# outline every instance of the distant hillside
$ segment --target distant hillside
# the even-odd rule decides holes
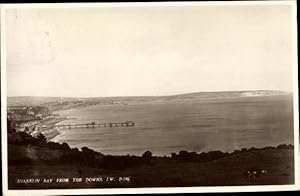
[[[269,96],[286,95],[290,93],[288,93],[283,91],[265,90],[256,90],[254,91],[228,91],[210,92],[199,92],[195,93],[181,94],[172,96],[170,97],[183,98],[196,98],[194,97],[203,98],[228,98],[239,97],[258,96]]]
[[[55,97],[51,97],[27,96],[16,96],[12,97],[8,97],[7,99],[7,102],[8,106],[26,105],[41,105],[46,103],[62,101],[68,101],[77,99],[75,98],[67,98]]]
[[[241,93],[241,96],[270,96],[283,95],[288,94],[288,93],[280,91],[249,91]]]
[[[106,97],[79,98],[73,97],[75,98],[69,97],[33,97],[29,96],[15,97],[8,97],[8,106],[25,105],[41,105],[48,104],[52,105],[58,103],[63,103],[68,104],[71,102],[76,102],[80,101],[82,103],[88,102],[91,103],[101,103],[109,101],[112,101],[116,103],[121,102],[141,102],[145,101],[166,100],[192,99],[216,99],[231,98],[240,97],[269,96],[288,95],[289,93],[281,91],[263,90],[258,90],[256,91],[231,91],[209,92],[201,92],[182,94],[166,96],[142,96]]]

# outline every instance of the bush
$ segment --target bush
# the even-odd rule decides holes
[[[68,144],[64,142],[61,146],[61,149],[65,152],[69,151],[70,149],[70,148]]]
[[[175,158],[173,159],[177,158],[177,154],[175,153],[171,153],[171,157],[172,159]]]
[[[152,152],[148,151],[147,151],[143,153],[142,157],[143,159],[147,159],[147,160],[152,158]]]
[[[285,144],[280,144],[282,145],[278,145],[277,148],[278,149],[289,149],[289,146]]]
[[[53,142],[48,142],[48,147],[51,149],[60,149],[61,145],[59,143]]]
[[[41,145],[45,145],[47,142],[46,137],[41,133],[37,136],[36,140],[37,138],[37,144]]]
[[[81,149],[83,154],[89,156],[93,156],[97,154],[97,152],[93,151],[95,150],[90,149],[87,147],[82,147]]]

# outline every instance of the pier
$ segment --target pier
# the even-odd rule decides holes
[[[62,129],[66,129],[83,128],[96,128],[113,127],[131,127],[135,126],[135,123],[132,121],[128,121],[124,122],[119,122],[101,123],[95,123],[95,122],[80,124],[60,124],[54,126],[57,128]]]

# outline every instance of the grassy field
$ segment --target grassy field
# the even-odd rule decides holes
[[[206,162],[202,162],[183,160],[177,160],[166,157],[153,157],[148,161],[143,164],[131,165],[127,165],[123,167],[110,169],[95,165],[94,166],[74,163],[73,164],[65,163],[48,163],[44,161],[37,161],[33,164],[21,164],[15,165],[11,164],[9,167],[9,187],[13,189],[18,189],[27,188],[31,189],[44,188],[83,188],[92,187],[96,188],[105,187],[168,187],[177,186],[181,187],[188,186],[209,186],[270,185],[294,184],[294,173],[293,149],[261,149],[259,150],[241,152],[234,154],[215,160]],[[67,183],[55,183],[20,184],[16,183],[16,179],[41,178],[53,178],[54,180],[62,177],[71,179],[74,178],[83,178],[83,183],[77,183],[70,181]],[[92,179],[96,177],[106,179],[106,177],[114,177],[114,181],[108,182],[104,181],[100,182],[85,182],[86,178]],[[52,157],[59,156],[59,152],[50,151],[44,148],[39,150]],[[254,178],[248,175],[248,171],[255,171],[260,172],[263,170],[267,172]],[[129,177],[131,181],[118,181],[119,177]]]

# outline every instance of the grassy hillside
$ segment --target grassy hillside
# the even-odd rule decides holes
[[[43,136],[36,138],[30,136],[25,133],[19,133],[12,130],[9,133],[8,157],[9,165],[8,169],[9,175],[9,188],[13,189],[26,188],[32,189],[49,188],[67,188],[108,187],[149,187],[182,186],[210,186],[249,185],[263,185],[294,184],[293,145],[280,145],[276,147],[268,147],[259,149],[255,148],[237,150],[231,153],[224,153],[219,151],[203,152],[201,153],[182,151],[178,153],[174,153],[170,156],[158,157],[154,157],[151,152],[146,152],[141,156],[116,156],[104,155],[85,147],[80,150],[76,148],[70,148],[67,143],[60,144],[53,142],[47,142]],[[114,177],[115,181],[105,182],[94,182],[88,181],[81,183],[76,183],[72,182],[62,183],[54,182],[50,184],[40,183],[30,184],[16,183],[18,179],[35,178],[51,178],[56,179],[62,177],[71,179],[76,178],[81,178],[85,181],[85,179]],[[125,177],[131,179],[125,182],[116,180],[121,177]]]

